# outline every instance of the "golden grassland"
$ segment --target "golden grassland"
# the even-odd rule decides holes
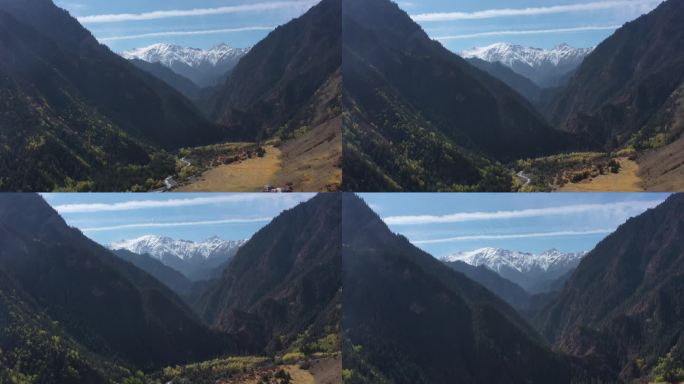
[[[265,153],[263,157],[256,157],[217,166],[206,171],[195,181],[175,189],[175,191],[182,192],[205,192],[220,191],[243,192],[256,192],[261,191],[266,184],[272,184],[275,175],[281,168],[280,149],[270,145],[265,147]]]

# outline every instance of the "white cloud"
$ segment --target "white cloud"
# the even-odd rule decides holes
[[[183,10],[163,10],[140,13],[110,14],[83,16],[77,19],[82,23],[107,23],[131,21],[138,21],[182,17],[205,16],[246,12],[250,12],[274,10],[290,8],[298,8],[305,9],[315,4],[318,0],[293,0],[291,1],[279,1],[267,2],[210,8],[203,8]]]
[[[618,25],[613,25],[609,26],[590,26],[567,28],[532,30],[526,30],[496,31],[475,33],[458,35],[444,36],[434,37],[435,40],[444,41],[448,40],[467,39],[479,37],[501,36],[522,35],[535,35],[574,32],[587,31],[610,30],[615,30],[621,27]]]
[[[472,12],[453,12],[431,13],[412,15],[413,20],[419,22],[430,22],[481,19],[504,17],[554,14],[580,12],[588,12],[613,9],[623,10],[626,8],[632,8],[638,11],[642,11],[652,9],[659,4],[662,0],[607,0],[576,4],[558,5],[543,7],[515,8],[492,9]]]
[[[417,6],[418,5],[414,2],[410,1],[399,1],[398,4],[402,9],[412,8]]]
[[[248,27],[224,29],[189,31],[176,31],[158,32],[141,34],[118,36],[99,38],[98,40],[102,42],[148,38],[157,37],[182,36],[204,35],[217,34],[242,32],[251,31],[269,31],[274,29],[276,27],[258,26]]]
[[[558,237],[571,236],[582,236],[598,234],[608,234],[613,232],[615,230],[603,229],[595,229],[597,230],[575,231],[538,232],[536,233],[504,234],[469,235],[427,240],[412,241],[412,243],[417,245],[424,244],[431,244],[453,242],[477,240],[490,240],[513,239],[536,238]]]
[[[582,204],[557,207],[537,208],[518,210],[487,212],[466,212],[443,215],[422,215],[400,216],[392,216],[384,218],[385,223],[389,225],[417,225],[451,223],[473,221],[499,220],[506,219],[537,217],[576,214],[602,212],[611,214],[618,213],[622,215],[637,214],[642,212],[647,209],[652,208],[663,202],[663,200],[653,200],[651,201],[629,201],[601,204]]]
[[[124,211],[155,208],[163,208],[195,206],[216,204],[249,202],[268,201],[282,202],[287,205],[292,205],[310,198],[313,194],[285,194],[251,193],[240,193],[238,194],[231,194],[191,198],[158,200],[134,200],[112,203],[90,203],[57,205],[53,207],[61,214],[68,213],[84,213],[99,212]]]
[[[270,217],[265,217],[261,218],[242,218],[232,219],[214,220],[198,221],[176,222],[161,223],[157,222],[144,223],[128,224],[98,227],[82,228],[81,232],[92,232],[116,230],[127,229],[150,228],[180,227],[191,226],[206,225],[229,224],[241,224],[250,223],[269,222],[274,218]]]

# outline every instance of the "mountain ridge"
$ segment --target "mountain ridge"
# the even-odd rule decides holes
[[[38,304],[74,338],[94,353],[113,359],[120,359],[143,369],[148,369],[218,354],[225,348],[232,348],[228,339],[214,333],[204,326],[187,304],[168,288],[147,273],[114,255],[67,224],[38,194],[5,194],[0,197],[0,235],[3,245],[0,256],[3,267]]]
[[[600,44],[585,60],[571,79],[569,83],[551,103],[546,112],[554,124],[581,137],[584,147],[611,150],[626,147],[642,150],[653,147],[658,148],[679,138],[684,129],[679,120],[671,118],[672,107],[683,99],[680,90],[684,82],[684,32],[678,23],[684,15],[684,4],[676,0],[669,0],[663,2],[651,12],[625,24]]]
[[[547,292],[551,288],[550,284],[557,279],[573,270],[588,252],[571,252],[567,253],[552,249],[536,254],[524,252],[511,251],[505,249],[488,247],[466,252],[461,252],[444,257],[443,261],[461,261],[474,266],[485,266],[505,278],[521,286],[531,294]]]
[[[517,73],[531,80],[539,86],[543,88],[562,85],[558,81],[567,74],[575,70],[595,48],[573,48],[564,42],[550,49],[529,47],[508,43],[497,43],[486,46],[473,48],[459,53],[463,58],[478,58],[490,62],[499,62],[510,68]]]
[[[0,90],[4,106],[0,115],[0,137],[5,145],[0,148],[0,189],[15,191],[51,191],[57,189],[82,190],[121,190],[144,189],[149,180],[159,180],[175,170],[175,162],[166,151],[183,146],[207,144],[225,137],[223,128],[206,120],[190,101],[164,82],[137,68],[102,45],[67,12],[44,0],[6,0],[0,3],[0,28],[4,37],[0,43]]]
[[[447,383],[457,381],[461,383],[527,383],[569,382],[582,372],[569,361],[551,352],[539,336],[515,310],[489,290],[414,246],[405,237],[392,233],[384,222],[357,196],[346,193],[343,197],[343,229],[344,296],[345,310],[343,316],[344,333],[343,352],[351,379],[359,383]],[[509,353],[513,347],[517,353]]]
[[[337,340],[341,310],[340,219],[340,194],[321,193],[309,200],[279,214],[267,225],[258,231],[237,253],[224,273],[204,291],[195,307],[205,320],[214,327],[237,337],[245,351],[257,351],[278,352],[290,347],[296,340],[303,345],[315,345],[318,340],[328,337]]]
[[[194,82],[197,86],[206,87],[218,85],[227,77],[229,72],[236,66],[240,59],[248,53],[251,48],[233,48],[224,43],[215,46],[206,50],[197,48],[188,47],[172,44],[158,43],[149,46],[132,49],[122,52],[121,56],[129,60],[137,59],[152,63],[160,63],[178,74],[187,78]]]
[[[210,279],[213,275],[215,269],[228,264],[240,247],[245,244],[248,240],[223,240],[217,236],[213,236],[200,242],[173,239],[169,237],[156,235],[145,235],[137,238],[113,242],[106,247],[115,250],[124,249],[138,255],[148,255],[160,261],[165,265],[174,269],[193,281]]]
[[[676,356],[684,346],[684,325],[681,320],[684,304],[682,293],[684,288],[684,194],[674,194],[660,205],[628,220],[602,241],[585,257],[559,293],[538,315],[535,322],[539,330],[559,351],[591,361],[612,375],[626,381],[650,377],[659,358],[672,351]]]
[[[510,190],[512,182],[499,164],[516,158],[540,156],[564,148],[568,143],[566,135],[553,129],[527,100],[501,81],[473,66],[429,37],[398,5],[387,0],[347,0],[343,6],[343,74],[345,83],[344,98],[350,117],[345,134],[345,160],[344,182],[346,190],[409,191]]]

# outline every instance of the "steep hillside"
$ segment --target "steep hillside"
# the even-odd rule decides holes
[[[311,128],[316,124],[311,124],[312,116],[305,113],[315,99],[316,94],[335,74],[341,66],[341,29],[340,24],[341,0],[323,0],[302,16],[277,28],[255,46],[240,61],[225,84],[215,96],[213,114],[215,119],[229,126],[233,134],[251,141],[268,139],[277,134],[286,137],[302,127]]]
[[[466,60],[479,69],[484,71],[503,82],[518,93],[523,96],[529,101],[534,103],[538,100],[541,94],[541,89],[533,82],[527,78],[518,74],[506,66],[499,62],[490,62],[477,58],[470,58]]]
[[[219,280],[207,290],[199,305],[206,320],[215,327],[234,335],[245,350],[256,350],[279,351],[290,347],[295,341],[300,345],[314,345],[320,338],[331,337],[337,340],[341,311],[340,304],[341,276],[340,243],[340,194],[320,194],[312,199],[280,214],[268,225],[256,233],[236,254],[230,266]]]
[[[188,307],[171,291],[151,276],[127,262],[121,260],[74,229],[67,226],[60,216],[37,194],[5,194],[0,197],[0,242],[4,245],[0,251],[0,264],[3,268],[52,320],[58,321],[68,334],[94,353],[111,358],[117,358],[145,369],[211,356],[220,352],[227,341],[213,334],[203,326]]]
[[[223,137],[222,129],[206,121],[187,99],[161,81],[142,71],[97,42],[93,36],[65,11],[58,8],[49,0],[5,0],[0,3],[0,30],[3,36],[0,46],[0,93],[3,107],[0,111],[0,137],[5,145],[0,148],[1,190],[52,190],[59,187],[75,188],[78,181],[89,182],[79,188],[112,190],[127,189],[134,184],[142,184],[149,178],[161,177],[176,165],[172,161],[153,153],[156,148],[172,148],[210,143]]]
[[[627,380],[649,377],[658,358],[673,350],[684,351],[684,209],[684,194],[672,196],[661,205],[629,220],[596,246],[580,264],[556,299],[543,309],[538,319],[539,326],[544,335],[561,351],[593,361],[606,370]]]
[[[682,93],[677,91],[684,83],[684,30],[681,21],[684,16],[684,3],[678,0],[670,0],[664,2],[650,13],[626,24],[598,46],[586,59],[550,109],[549,113],[555,123],[567,131],[578,133],[586,147],[613,149],[628,145],[641,149],[664,145],[677,139],[684,130],[684,126],[673,119],[666,117],[672,109],[672,104],[682,100]]]
[[[447,266],[461,273],[467,277],[483,286],[489,290],[517,310],[525,310],[529,307],[531,298],[529,294],[520,286],[500,276],[495,272],[484,266],[473,266],[461,261],[443,261]]]
[[[342,232],[343,284],[343,326],[345,366],[353,383],[568,383],[579,374],[569,362],[554,354],[512,308],[488,290],[413,246],[406,238],[393,234],[377,215],[370,210],[360,198],[346,193],[343,197]]]
[[[174,72],[170,69],[159,63],[152,63],[138,59],[130,59],[130,61],[133,65],[142,70],[149,73],[169,85],[189,99],[196,100],[201,96],[201,89],[190,80]]]
[[[91,354],[63,331],[58,324],[54,323],[16,283],[13,279],[0,268],[0,348],[3,352],[0,356],[0,382],[6,383],[25,382],[39,382],[61,384],[108,384],[110,379],[121,380],[128,376],[125,370],[113,363],[107,363]]]
[[[161,262],[146,254],[139,254],[128,251],[124,249],[119,249],[111,251],[118,257],[132,264],[151,275],[170,289],[180,296],[188,294],[192,288],[192,282],[179,272],[172,268],[165,265]]]
[[[345,107],[351,113],[351,121],[345,129],[345,159],[344,180],[345,188],[353,190],[424,190],[463,189],[463,185],[480,185],[480,189],[497,190],[510,188],[510,178],[493,170],[485,170],[491,163],[480,157],[501,161],[559,151],[565,145],[563,136],[551,128],[527,101],[500,81],[474,67],[430,38],[405,12],[389,0],[348,0],[343,5],[343,67]]]

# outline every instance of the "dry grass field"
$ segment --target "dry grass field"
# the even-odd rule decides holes
[[[560,192],[627,192],[637,192],[644,191],[641,183],[641,179],[638,175],[639,169],[639,165],[634,161],[627,158],[619,158],[620,168],[619,173],[607,173],[591,178],[586,179],[576,183],[568,183],[557,190]]]
[[[281,153],[280,149],[270,146],[265,146],[266,154],[262,157],[255,157],[239,162],[219,166],[211,169],[203,173],[199,180],[175,189],[174,191],[181,192],[218,192],[222,191],[239,192],[257,192],[262,191],[264,185],[273,183],[274,176],[281,168]]]

